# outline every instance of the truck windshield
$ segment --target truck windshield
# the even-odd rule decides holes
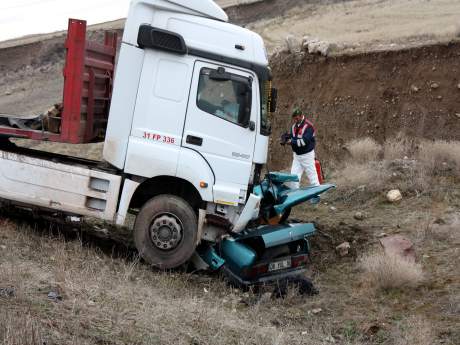
[[[267,80],[262,80],[260,84],[261,88],[260,95],[261,93],[261,125],[260,134],[266,136],[270,135],[270,131],[269,110],[269,104],[271,88],[271,81]]]

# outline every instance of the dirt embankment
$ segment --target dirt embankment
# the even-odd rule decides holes
[[[41,40],[22,45],[0,48],[0,113],[13,114],[40,114],[54,104],[62,101],[63,87],[63,70],[65,58],[65,42],[66,32],[50,38],[47,37]],[[88,39],[101,41],[104,34],[103,30],[93,30],[88,33]],[[116,30],[121,38],[122,30]]]
[[[344,154],[343,144],[351,139],[369,136],[381,142],[400,133],[410,136],[432,139],[460,140],[460,42],[397,51],[368,53],[359,55],[328,58],[309,55],[278,55],[272,59],[272,63],[276,85],[279,89],[279,104],[278,111],[272,122],[273,128],[273,140],[271,154],[271,169],[284,169],[290,165],[291,157],[277,142],[282,132],[289,128],[291,110],[296,104],[306,110],[317,129],[318,145],[317,153],[323,160],[330,161],[340,158]]]
[[[240,25],[245,25],[256,22],[260,20],[267,20],[281,17],[286,15],[288,11],[301,6],[314,5],[327,5],[329,4],[346,2],[351,0],[285,0],[281,1],[275,0],[265,0],[256,2],[232,6],[225,8],[226,13],[227,13],[231,22]]]

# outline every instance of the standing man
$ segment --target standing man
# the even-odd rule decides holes
[[[299,178],[299,182],[293,182],[291,186],[294,188],[299,188],[302,175],[305,170],[310,186],[318,186],[320,185],[315,165],[315,151],[314,151],[316,142],[315,139],[316,131],[311,122],[306,119],[304,114],[301,109],[297,108],[292,113],[293,124],[290,135],[291,139],[291,144],[293,151],[293,161],[291,170],[291,174],[296,174]]]

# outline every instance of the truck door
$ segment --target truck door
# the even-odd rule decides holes
[[[256,132],[255,128],[258,109],[256,105],[258,101],[257,80],[248,72],[204,62],[198,61],[195,63],[182,143],[182,146],[199,152],[208,162],[215,175],[215,184],[213,188],[214,201],[221,204],[235,205],[239,203],[244,203],[248,184],[250,179]]]

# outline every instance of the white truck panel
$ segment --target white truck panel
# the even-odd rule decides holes
[[[247,185],[243,186],[239,184],[237,184],[226,182],[220,182],[213,187],[214,196],[214,202],[218,204],[234,206],[238,206],[238,204],[244,204],[247,190]]]
[[[180,140],[177,141],[177,144],[165,143],[159,140],[155,140],[132,136],[129,141],[127,159],[126,158],[125,172],[131,174],[148,178],[159,176],[175,176],[176,174],[178,160],[180,149]]]
[[[114,220],[121,181],[121,177],[104,172],[90,169],[86,167],[64,164],[4,151],[0,151],[0,197],[25,204],[87,216],[91,216],[110,221]]]
[[[153,18],[158,12],[166,12],[170,15],[180,13],[187,14],[192,18],[199,16],[210,18],[215,21],[219,21],[228,22],[228,15],[212,0],[134,0],[131,3],[129,13],[125,27],[123,41],[132,45],[137,45],[137,38],[139,26],[146,23],[152,24]]]
[[[121,194],[120,201],[116,218],[116,225],[123,226],[125,225],[126,217],[129,207],[131,199],[135,192],[138,187],[139,187],[140,183],[126,178],[123,185],[123,189]]]
[[[212,171],[205,159],[197,152],[193,150],[185,148],[182,148],[180,152],[177,168],[177,172],[176,176],[192,183],[199,193],[204,201],[213,202],[213,194],[214,176]],[[208,184],[208,188],[203,188],[200,186],[200,182],[204,182]]]
[[[170,54],[154,50],[146,50],[143,64],[142,75],[140,79],[134,116],[131,135],[138,136],[135,132],[141,129],[151,134],[156,134],[160,133],[167,136],[181,138],[184,124],[184,116],[187,110],[188,94],[193,67],[193,58],[186,56],[177,56],[172,57]]]
[[[188,47],[214,53],[228,57],[266,66],[268,63],[262,38],[257,34],[246,29],[231,24],[213,21],[205,18],[195,17],[191,20],[190,16],[176,14],[168,18],[165,29],[182,35]],[[244,46],[244,50],[236,49],[236,45]],[[158,23],[155,16],[155,26]]]
[[[269,138],[268,136],[258,135],[256,137],[256,142],[254,152],[253,162],[259,164],[266,164],[268,155]]]
[[[143,62],[144,55],[144,51],[126,44],[122,44],[119,57],[119,63],[116,71],[115,82],[112,97],[108,124],[107,127],[103,153],[104,159],[111,164],[120,169],[124,168],[129,136],[131,129],[136,100]]]

